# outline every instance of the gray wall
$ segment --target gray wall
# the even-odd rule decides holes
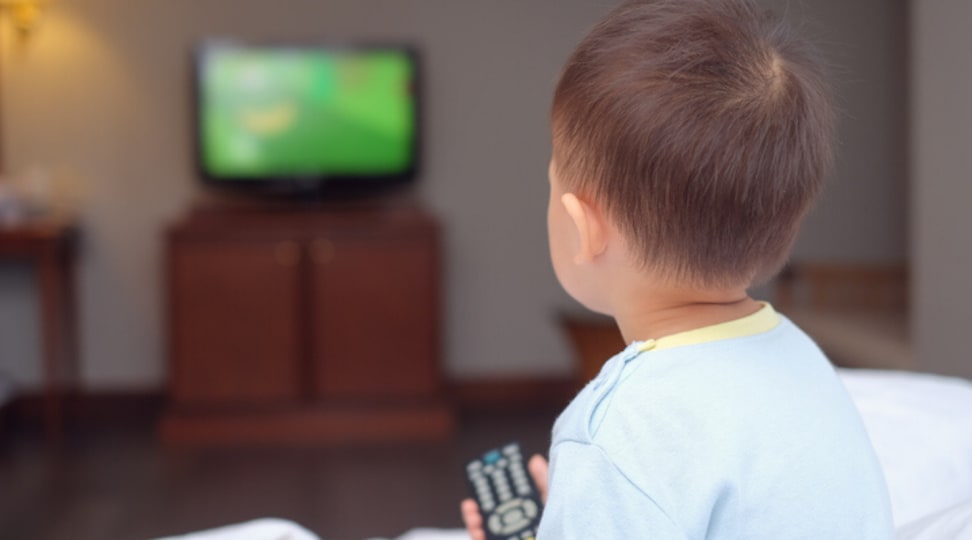
[[[165,2],[121,2],[110,0],[75,0],[53,4],[43,27],[23,48],[3,43],[3,128],[8,170],[18,171],[39,163],[52,172],[53,183],[76,194],[85,235],[80,271],[83,379],[88,388],[157,387],[165,378],[160,232],[203,194],[191,169],[188,66],[190,45],[202,36],[221,35],[256,39],[351,38],[400,39],[418,43],[424,53],[426,108],[426,168],[413,194],[442,219],[446,233],[446,369],[451,376],[464,379],[500,375],[561,375],[572,369],[567,347],[551,316],[559,309],[579,309],[559,290],[548,264],[544,225],[549,97],[561,64],[584,31],[615,2],[611,0],[448,1],[442,0],[287,0],[173,0]],[[765,2],[780,7],[822,41],[837,70],[836,84],[844,114],[840,163],[832,189],[799,242],[798,257],[838,259],[902,259],[905,255],[903,182],[903,63],[900,27],[904,25],[903,2],[882,0],[790,2]],[[30,275],[22,267],[0,266],[0,368],[28,385],[37,380],[36,307]]]
[[[810,216],[792,258],[802,260],[852,262],[904,262],[908,256],[907,233],[907,56],[907,8],[905,0],[818,1],[801,4],[776,0],[775,5],[788,4],[788,15],[802,23],[825,55],[834,89],[839,117],[838,152],[835,171],[817,208]]]
[[[972,214],[969,209],[972,192],[972,57],[969,53],[972,43],[967,24],[972,18],[972,3],[941,0],[913,1],[913,50],[912,118],[913,184],[912,192],[914,255],[914,331],[917,355],[926,370],[972,377],[972,359],[967,342],[968,327],[972,319]]]

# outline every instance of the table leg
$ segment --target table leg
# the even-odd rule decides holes
[[[43,360],[45,425],[48,439],[52,445],[59,446],[63,440],[62,366],[65,339],[64,324],[62,309],[64,305],[65,291],[64,267],[59,263],[57,249],[48,249],[38,262],[39,288],[41,303],[40,310]]]

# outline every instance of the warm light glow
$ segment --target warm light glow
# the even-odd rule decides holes
[[[39,23],[42,11],[40,5],[33,2],[25,1],[15,5],[13,9],[13,20],[16,27],[23,32],[28,32],[34,29]]]
[[[33,31],[40,23],[42,17],[43,11],[41,4],[38,0],[10,0],[6,1],[0,1],[0,9],[9,10],[13,25],[16,29],[23,34],[27,34]]]

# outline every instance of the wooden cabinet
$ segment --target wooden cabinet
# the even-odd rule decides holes
[[[436,252],[434,240],[429,235],[396,233],[366,240],[352,234],[335,234],[314,241],[311,245],[312,268],[309,295],[312,316],[311,347],[314,370],[314,395],[322,399],[384,399],[430,395],[436,391],[438,382],[437,365],[429,360],[437,357],[437,333],[434,315],[437,303]],[[354,358],[353,362],[328,361],[339,358]]]
[[[300,398],[301,323],[298,308],[302,295],[297,257],[289,252],[297,249],[292,241],[175,238],[170,245],[172,317],[172,363],[171,396],[174,403],[193,404],[295,402]]]
[[[167,240],[170,340],[170,403],[163,420],[162,435],[166,440],[188,442],[335,442],[442,437],[452,429],[452,416],[442,394],[439,353],[439,232],[433,220],[414,209],[330,209],[326,210],[201,210],[170,229]]]

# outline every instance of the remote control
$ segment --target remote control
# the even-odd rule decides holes
[[[534,540],[539,522],[542,506],[539,496],[539,492],[528,472],[526,464],[518,444],[514,442],[502,447],[488,451],[480,457],[469,462],[466,467],[466,474],[483,519],[483,527],[488,540]]]

